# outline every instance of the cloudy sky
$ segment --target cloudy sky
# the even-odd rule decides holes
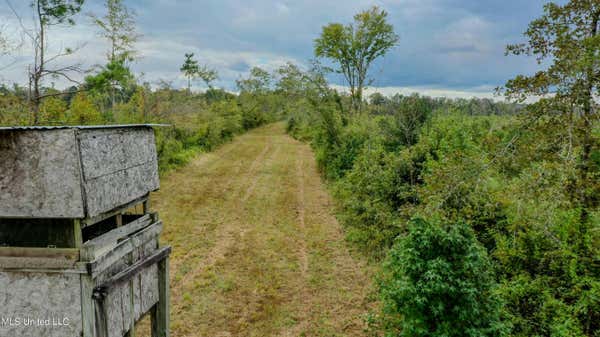
[[[375,63],[370,74],[375,78],[372,90],[388,94],[394,92],[416,92],[437,96],[491,96],[494,88],[519,73],[531,73],[537,69],[535,62],[527,58],[503,55],[506,43],[521,42],[528,22],[541,14],[544,1],[538,0],[334,0],[124,0],[127,5],[135,10],[141,38],[137,46],[141,58],[132,66],[136,73],[143,74],[143,80],[153,83],[163,80],[172,82],[174,86],[185,86],[185,81],[179,72],[184,53],[193,52],[201,62],[217,69],[220,75],[218,86],[235,91],[235,79],[246,75],[250,67],[258,66],[271,70],[289,61],[305,66],[313,56],[313,41],[319,34],[322,26],[332,22],[349,23],[356,12],[378,5],[389,12],[389,18],[400,38],[400,43],[384,58]],[[50,43],[55,51],[62,47],[83,46],[72,60],[90,66],[104,62],[107,44],[96,36],[95,29],[85,15],[79,15],[76,27],[55,27],[50,34]],[[31,57],[31,50],[26,44],[8,56],[0,57],[0,81],[25,83],[25,69]],[[0,26],[15,42],[19,40],[19,25],[5,0],[0,0]],[[29,23],[30,11],[25,0],[9,0],[22,17],[25,25]],[[103,14],[102,0],[87,0],[84,12]],[[343,85],[341,78],[331,77],[333,84]],[[56,86],[63,86],[58,80]]]

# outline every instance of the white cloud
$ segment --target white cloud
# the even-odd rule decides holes
[[[206,64],[218,71],[220,79],[216,84],[231,89],[236,79],[247,74],[250,67],[257,66],[263,68],[268,71],[272,71],[288,62],[302,64],[302,62],[292,57],[266,52],[219,50],[220,49],[201,48],[173,40],[167,40],[160,38],[146,39],[137,44],[141,54],[145,56],[135,65],[135,69],[145,72],[145,80],[154,81],[164,79],[173,80],[175,85],[185,85],[185,79],[179,71],[180,66],[183,61],[185,53],[194,53],[197,60],[202,64]]]
[[[479,98],[487,98],[497,100],[504,100],[504,98],[495,95],[493,89],[488,87],[479,87],[462,90],[457,90],[441,88],[425,87],[413,87],[391,86],[384,87],[368,87],[364,93],[366,97],[374,93],[379,93],[385,96],[392,96],[396,94],[409,95],[415,93],[425,96],[435,97],[458,98],[462,98],[469,99],[474,97]],[[348,92],[348,86],[333,85],[332,87],[343,92]]]
[[[467,16],[460,19],[448,25],[446,29],[436,34],[435,41],[441,51],[453,57],[458,57],[467,60],[473,56],[480,56],[491,51],[490,41],[491,39],[490,32],[492,24],[480,17],[476,16]]]

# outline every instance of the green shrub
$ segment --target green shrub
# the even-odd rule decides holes
[[[407,235],[400,238],[390,251],[384,266],[384,275],[380,283],[380,289],[384,304],[384,325],[387,336],[424,337],[465,337],[502,336],[506,334],[506,327],[500,319],[501,304],[494,292],[495,285],[492,274],[492,267],[485,250],[477,241],[473,232],[467,224],[459,223],[443,226],[436,223],[417,218],[410,222]]]
[[[422,183],[420,176],[425,156],[416,149],[407,149],[397,153],[387,152],[384,145],[377,143],[367,145],[357,157],[352,168],[335,186],[334,192],[340,206],[339,217],[346,229],[349,240],[359,245],[367,254],[376,258],[381,258],[391,246],[396,236],[405,230],[404,225],[419,202],[417,191],[418,186]]]

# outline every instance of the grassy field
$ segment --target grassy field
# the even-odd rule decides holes
[[[284,135],[284,124],[272,124],[247,133],[212,153],[200,155],[186,166],[170,173],[161,180],[161,190],[153,196],[153,209],[158,211],[166,226],[162,241],[173,246],[171,265],[171,318],[172,336],[364,336],[364,316],[373,304],[369,299],[372,288],[369,267],[362,259],[349,253],[340,227],[332,213],[332,202],[320,179],[310,147]]]

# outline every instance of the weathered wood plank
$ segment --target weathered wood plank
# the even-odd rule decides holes
[[[82,333],[81,298],[80,287],[80,275],[71,274],[21,273],[13,272],[0,272],[0,318],[22,318],[26,317],[37,318],[53,318],[62,322],[66,319],[70,325],[54,326],[25,326],[24,324],[12,326],[6,324],[0,326],[0,336],[21,337],[37,337],[41,336],[58,337],[80,337]]]
[[[162,232],[162,222],[158,222],[145,228],[145,229],[122,241],[113,249],[88,264],[88,269],[90,273],[94,277],[110,267],[110,266],[130,253],[136,248],[157,237]]]
[[[73,248],[40,248],[36,247],[32,248],[26,247],[0,247],[0,257],[24,257],[47,258],[63,259],[73,261],[79,261],[79,249]]]
[[[157,166],[157,157],[154,142],[154,133],[152,129],[146,128],[135,128],[137,129],[120,130],[116,129],[80,131],[80,147],[83,170],[88,215],[93,216],[106,212],[157,189],[159,185]]]
[[[118,171],[85,182],[86,188],[86,203],[88,207],[88,216],[94,216],[109,211],[114,208],[125,204],[132,200],[143,197],[150,192],[158,189],[158,171],[156,162],[147,162],[126,170]]]
[[[95,285],[90,275],[81,275],[81,301],[82,323],[82,327],[83,337],[95,337],[95,324],[96,326],[95,317],[95,305],[94,301],[92,297],[93,289]]]
[[[126,210],[139,204],[144,202],[148,199],[148,195],[141,196],[143,197],[138,198],[116,208],[111,210],[82,220],[82,227],[86,227],[107,219],[118,214],[120,214]]]
[[[118,245],[118,241],[136,232],[141,230],[151,224],[151,216],[147,214],[123,226],[114,229],[98,237],[85,242],[82,247],[82,259],[89,261],[93,260],[96,258],[112,249]]]
[[[137,262],[128,268],[115,275],[100,285],[95,288],[94,293],[95,293],[94,298],[100,298],[105,296],[117,285],[130,280],[133,277],[139,274],[147,268],[167,258],[171,251],[171,247],[163,247],[155,252],[154,254],[142,260]],[[142,283],[142,295],[145,295],[143,290],[144,286]],[[143,303],[144,299],[142,299],[142,310],[144,305]]]
[[[83,235],[82,231],[81,220],[79,219],[74,219],[73,222],[73,247],[79,248],[82,246],[83,242]]]
[[[107,319],[107,325],[108,337],[122,337],[124,333],[124,319],[123,302],[122,304],[123,297],[124,285],[117,285],[113,290],[107,297],[103,299],[103,309],[105,312]]]
[[[79,130],[79,139],[84,179],[88,181],[103,176],[156,160],[155,142],[153,129],[148,128],[131,128],[127,129],[111,129]]]
[[[159,300],[158,268],[156,264],[152,264],[140,272],[140,276],[142,289],[142,310],[144,313],[149,311]]]
[[[84,218],[84,206],[81,186],[80,165],[75,136],[75,131],[71,129],[59,129],[61,130],[32,131],[0,131],[0,200],[0,217],[6,217],[73,218]]]
[[[74,270],[78,268],[78,264],[77,260],[70,260],[62,258],[29,257],[0,257],[0,270],[11,271],[43,270],[60,270],[64,271],[69,270]]]
[[[29,130],[0,130],[0,204],[0,217],[23,218],[90,218],[117,208],[144,195],[159,188],[158,171],[154,132],[150,127],[139,126],[127,128],[121,127],[98,129],[77,128]]]

